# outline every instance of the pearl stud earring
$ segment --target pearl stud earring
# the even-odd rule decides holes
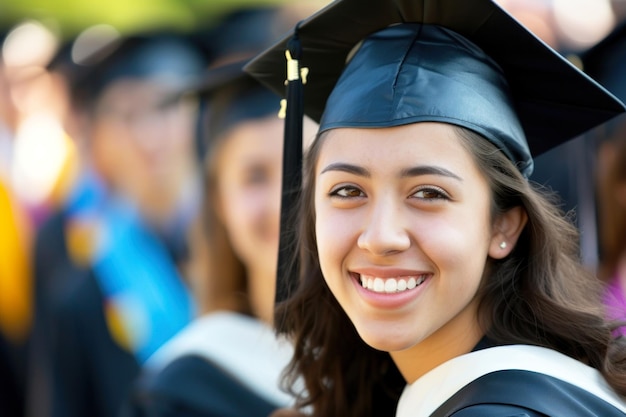
[[[508,244],[504,241],[500,243],[499,247],[502,249],[506,249],[507,245]]]

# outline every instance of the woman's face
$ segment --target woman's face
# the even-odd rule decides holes
[[[237,126],[223,140],[217,159],[216,173],[217,183],[218,215],[224,224],[235,253],[245,266],[247,272],[252,306],[256,315],[271,322],[274,299],[279,230],[282,157],[283,121],[273,116],[265,119],[250,121]]]
[[[476,296],[488,256],[500,248],[490,220],[490,187],[451,126],[438,123],[419,123],[400,127],[369,129],[336,129],[329,132],[323,143],[315,169],[315,196],[316,234],[321,270],[330,289],[355,326],[362,339],[372,347],[395,354],[412,358],[419,352],[427,356],[458,345],[459,340],[468,339],[471,348],[482,336],[476,319],[477,303]]]
[[[160,106],[167,90],[152,80],[120,79],[107,86],[100,99],[94,114],[91,139],[92,153],[100,173],[110,186],[139,205],[140,209],[150,217],[167,217],[176,206],[182,192],[188,185],[195,166],[193,143],[193,106],[183,103],[176,103],[169,106]]]

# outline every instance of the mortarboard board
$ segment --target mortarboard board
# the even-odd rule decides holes
[[[499,147],[518,167],[526,177],[532,172],[532,157],[537,155],[584,132],[624,111],[623,104],[531,33],[491,0],[337,0],[297,26],[293,37],[284,39],[250,63],[245,70],[279,93],[284,93],[284,82],[299,88],[301,68],[309,68],[303,96],[288,97],[286,127],[290,122],[289,113],[298,112],[301,103],[304,113],[320,123],[320,131],[341,127],[387,127],[422,121],[442,121],[472,129]],[[284,299],[293,283],[286,278],[299,265],[291,263],[289,248],[293,246],[293,226],[282,223],[277,290],[277,301]],[[299,176],[301,155],[289,151],[289,142],[299,142],[288,137],[290,129],[286,128],[284,165],[297,166],[282,177]],[[291,200],[284,195],[296,195],[299,184],[283,184],[283,210],[290,210]],[[285,77],[285,49],[298,61],[288,63],[292,68]]]
[[[581,55],[584,71],[621,100],[626,101],[626,62],[626,22],[622,22],[602,40]],[[603,132],[600,139],[606,139],[624,131],[624,121],[626,117],[623,116],[615,119],[603,126]]]
[[[606,37],[587,51],[582,55],[583,67],[585,72],[622,100],[626,100],[626,57],[626,21],[618,26]]]

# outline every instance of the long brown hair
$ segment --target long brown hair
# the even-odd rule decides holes
[[[458,127],[460,138],[491,185],[492,195],[492,218],[512,207],[522,206],[528,214],[528,222],[513,252],[502,261],[490,260],[480,291],[479,319],[487,337],[497,344],[521,343],[549,347],[595,367],[618,393],[626,396],[626,342],[612,337],[613,326],[605,321],[601,304],[599,282],[582,267],[579,259],[577,230],[556,206],[525,179],[511,162],[489,142],[472,132]],[[295,352],[284,382],[286,387],[293,386],[298,376],[304,379],[306,391],[296,393],[299,407],[311,407],[314,416],[373,416],[381,414],[392,414],[405,383],[388,353],[374,350],[361,340],[352,324],[328,288],[320,271],[314,231],[314,171],[320,148],[326,136],[322,134],[312,146],[305,160],[304,185],[300,207],[300,229],[299,254],[302,266],[298,287],[290,298],[277,307],[277,317],[283,318],[286,331],[295,343]]]
[[[219,197],[217,182],[222,162],[222,149],[229,136],[227,131],[218,131],[214,128],[215,122],[229,107],[237,90],[233,87],[223,89],[212,97],[210,110],[206,110],[201,121],[204,125],[203,147],[206,153],[201,161],[204,186],[201,215],[197,222],[196,228],[192,230],[192,261],[198,263],[198,275],[195,279],[199,306],[201,314],[222,310],[235,311],[251,315],[251,307],[248,293],[247,276],[244,264],[236,255],[224,224],[218,213]]]

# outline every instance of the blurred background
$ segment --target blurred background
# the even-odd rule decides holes
[[[188,36],[210,55],[211,43],[217,42],[211,32],[228,14],[242,8],[278,6],[297,9],[297,16],[307,16],[327,4],[326,0],[0,0],[0,416],[39,416],[47,413],[23,410],[36,408],[27,404],[30,396],[43,397],[40,391],[28,393],[33,370],[26,371],[31,353],[25,347],[32,332],[35,313],[34,249],[37,234],[54,213],[66,204],[85,170],[81,163],[87,153],[99,151],[98,158],[107,159],[111,170],[130,168],[118,153],[122,143],[110,141],[102,148],[85,150],[85,140],[80,133],[81,111],[71,93],[72,71],[87,63],[94,53],[119,40],[139,33],[166,32]],[[496,0],[499,4],[535,33],[540,38],[578,66],[582,66],[580,56],[626,20],[626,0]],[[581,247],[583,260],[592,269],[596,270],[598,259],[597,219],[595,196],[597,164],[595,157],[597,145],[592,138],[584,138],[539,159],[533,179],[560,193],[564,210],[577,209],[576,221],[583,232]],[[159,114],[156,109],[121,109],[115,117],[127,115],[126,125],[133,128]],[[21,399],[11,413],[5,406],[4,394]],[[132,185],[132,171],[124,171],[125,181]],[[111,118],[106,109],[96,108],[93,112]],[[146,204],[160,205],[157,199]],[[93,139],[87,149],[97,142]],[[136,175],[146,174],[138,169]]]
[[[0,48],[6,84],[0,84],[0,96],[4,103],[0,108],[7,115],[0,118],[3,123],[9,125],[14,132],[12,141],[0,140],[0,172],[4,171],[20,198],[32,209],[35,216],[46,215],[38,212],[54,202],[70,172],[73,155],[72,142],[62,130],[59,120],[64,110],[63,103],[57,103],[57,95],[46,68],[62,45],[80,36],[105,43],[117,38],[144,32],[168,30],[183,33],[202,33],[218,23],[221,17],[233,10],[245,7],[271,6],[286,2],[282,0],[118,0],[87,2],[75,0],[0,0]],[[315,10],[325,3],[317,0],[306,0],[306,6]],[[85,48],[94,48],[87,40]]]

